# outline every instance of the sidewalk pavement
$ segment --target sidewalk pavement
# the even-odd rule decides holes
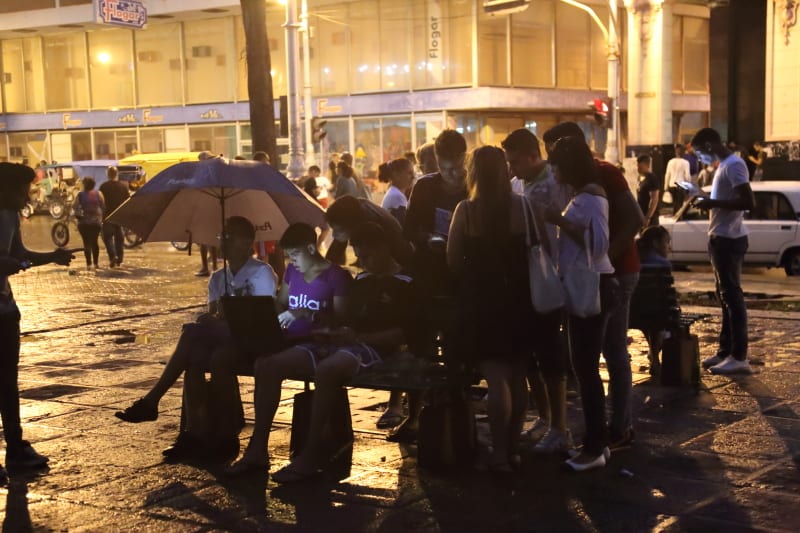
[[[49,472],[13,477],[0,500],[4,531],[595,531],[800,531],[800,476],[793,458],[800,450],[800,339],[800,314],[757,311],[751,319],[751,349],[757,375],[732,379],[704,374],[701,389],[656,387],[647,381],[645,344],[640,333],[632,331],[636,441],[632,448],[614,453],[607,468],[578,475],[562,472],[559,458],[524,455],[521,476],[500,480],[472,471],[433,473],[417,467],[414,447],[388,443],[374,425],[387,399],[386,393],[355,389],[349,393],[356,439],[349,476],[300,487],[282,487],[266,479],[228,481],[220,476],[221,466],[163,464],[160,451],[175,438],[180,414],[180,387],[176,387],[163,399],[159,421],[134,425],[118,421],[112,414],[143,394],[155,381],[178,336],[180,325],[190,320],[204,304],[205,280],[193,277],[199,261],[157,244],[130,253],[122,269],[91,274],[46,266],[11,279],[23,313],[23,336],[20,380],[25,437],[51,459]],[[302,385],[288,381],[271,437],[273,470],[287,461],[292,397]],[[716,309],[691,308],[712,313],[715,317],[694,326],[705,354],[710,353],[719,325]],[[252,378],[241,379],[248,425],[241,438],[244,444],[252,428]],[[570,400],[570,424],[577,437],[582,434],[579,400]],[[486,439],[486,415],[479,415],[479,430]],[[476,402],[477,411],[486,412],[482,402]]]

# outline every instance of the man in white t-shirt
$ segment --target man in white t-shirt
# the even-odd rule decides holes
[[[213,272],[208,284],[208,309],[193,323],[185,324],[175,349],[157,382],[146,395],[124,410],[115,413],[116,418],[133,423],[157,420],[160,399],[184,373],[184,398],[196,406],[205,402],[190,400],[205,398],[205,370],[220,367],[212,364],[212,356],[228,346],[234,344],[230,329],[222,314],[222,296],[276,296],[276,277],[272,268],[267,264],[253,258],[252,253],[255,231],[253,224],[245,217],[233,216],[225,221],[222,251],[227,261],[227,268]],[[209,440],[207,422],[205,415],[206,405],[200,405],[197,409],[186,407],[187,424],[174,444],[162,452],[169,460],[201,455],[205,458],[213,458],[238,451],[238,441],[214,442]],[[236,357],[250,357],[254,362],[256,354],[237,354]],[[212,382],[227,376],[216,376],[212,369]]]
[[[677,185],[681,182],[692,182],[690,166],[689,161],[684,158],[685,150],[684,146],[680,144],[675,144],[675,156],[668,161],[665,173],[665,188],[672,196],[673,213],[675,213],[682,207],[685,197],[685,191]]]
[[[731,152],[722,142],[719,133],[710,128],[704,128],[695,135],[691,143],[694,150],[706,166],[718,160],[719,166],[713,178],[711,196],[694,198],[693,204],[702,209],[710,209],[709,240],[708,250],[715,276],[717,295],[722,305],[722,325],[717,353],[703,360],[703,366],[716,374],[752,373],[747,357],[748,341],[746,307],[741,286],[741,273],[744,257],[748,247],[748,232],[743,223],[743,213],[754,208],[755,200],[750,186],[748,169],[742,158]]]

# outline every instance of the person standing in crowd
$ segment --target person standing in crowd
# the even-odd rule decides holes
[[[572,438],[567,426],[566,407],[566,390],[567,368],[560,330],[562,309],[546,314],[535,313],[532,322],[525,327],[533,330],[533,357],[528,360],[527,375],[539,416],[533,426],[522,435],[525,440],[532,441],[540,435],[545,433],[533,449],[537,453],[563,452],[572,447]],[[523,189],[519,194],[524,194],[536,214],[544,213],[551,209],[562,212],[570,201],[571,193],[568,186],[556,181],[547,162],[542,159],[538,138],[529,130],[523,128],[514,131],[501,142],[509,168]],[[543,246],[557,265],[558,234],[556,226],[541,220],[537,225],[545,230],[541,236]]]
[[[74,201],[72,207],[78,221],[78,229],[83,241],[87,270],[97,269],[99,257],[99,245],[98,240],[101,230],[105,209],[105,204],[103,196],[99,191],[94,190],[96,182],[92,177],[86,177],[82,179],[83,191],[79,192]]]
[[[412,162],[405,158],[399,158],[380,165],[378,177],[379,181],[386,183],[391,183],[383,199],[381,206],[389,211],[401,224],[404,222],[408,201],[407,196],[414,180],[414,170]]]
[[[658,224],[658,207],[661,188],[657,178],[652,171],[652,157],[647,154],[643,154],[637,157],[638,182],[637,193],[637,201],[640,208],[645,217],[644,227]]]
[[[613,280],[600,286],[605,304],[603,310],[604,330],[602,351],[607,364],[609,376],[609,395],[611,400],[610,441],[611,450],[630,446],[634,440],[632,412],[632,373],[627,341],[630,305],[631,299],[639,279],[640,263],[634,239],[644,225],[644,216],[636,201],[621,170],[610,163],[594,159],[597,181],[604,190],[609,208],[609,238],[608,255],[614,269]],[[564,122],[544,133],[545,146],[549,154],[558,138],[573,137],[585,141],[582,131],[575,122]]]
[[[710,197],[698,196],[692,202],[697,208],[710,210],[709,237],[709,255],[715,277],[717,295],[722,307],[722,326],[719,337],[719,347],[716,354],[703,360],[703,367],[716,374],[752,373],[751,368],[747,359],[748,347],[747,312],[741,285],[741,273],[744,256],[748,248],[748,231],[743,222],[744,212],[755,208],[755,200],[744,161],[725,147],[718,132],[710,128],[704,128],[697,132],[690,143],[705,165],[719,160],[719,165],[714,177]]]
[[[337,174],[334,186],[334,199],[337,200],[345,196],[350,196],[357,197],[357,187],[352,167],[343,161],[339,161],[336,166]]]
[[[350,169],[350,174],[355,183],[355,187],[356,193],[352,194],[358,198],[363,198],[371,201],[371,192],[367,184],[363,181],[363,177],[355,170],[354,163],[354,159],[352,154],[348,152],[344,152],[341,156],[340,162],[344,162]]]
[[[515,444],[521,432],[527,401],[525,378],[526,362],[533,350],[534,327],[536,320],[530,298],[525,240],[526,236],[525,201],[511,191],[505,154],[498,147],[482,146],[471,154],[466,180],[470,198],[457,204],[450,229],[447,245],[447,263],[458,281],[458,323],[462,357],[477,366],[488,383],[488,412],[492,443],[487,466],[491,472],[510,472],[519,459],[516,455]]]
[[[637,247],[643,268],[673,269],[669,258],[671,247],[671,238],[669,233],[663,226],[655,225],[645,228],[637,242]],[[665,335],[665,331],[660,329],[649,329],[643,332],[648,344],[649,374],[655,378],[659,378],[661,371],[661,364],[659,356],[662,348]]]
[[[108,254],[110,268],[122,265],[124,253],[124,237],[123,228],[119,225],[107,221],[108,216],[112,213],[123,203],[128,199],[130,194],[127,184],[118,180],[118,171],[116,167],[111,166],[107,170],[108,181],[104,183],[100,186],[100,193],[102,194],[106,204],[102,229],[102,235],[104,244]]]
[[[454,280],[447,264],[446,245],[454,210],[459,203],[467,198],[465,161],[467,148],[465,138],[455,130],[446,129],[439,134],[434,143],[434,150],[438,172],[424,176],[418,180],[412,189],[403,226],[404,235],[415,246],[411,270],[420,292],[425,300],[421,302],[421,352],[423,357],[435,357],[437,350],[437,338],[446,359],[456,362],[454,321],[455,315],[454,301],[455,289]],[[389,439],[398,442],[413,442],[417,435],[417,420],[416,415],[421,407],[421,399],[413,394],[409,399],[410,417],[390,433]]]
[[[586,264],[601,275],[601,285],[612,283],[610,275],[615,271],[608,256],[609,242],[609,208],[605,190],[599,183],[599,169],[585,140],[581,137],[562,137],[555,144],[549,159],[557,180],[572,187],[576,193],[562,215],[555,208],[547,212],[547,219],[560,227],[562,234],[559,240],[559,271],[563,277],[575,263]],[[605,466],[610,453],[608,447],[608,429],[606,425],[605,398],[602,380],[599,373],[599,362],[604,336],[604,319],[602,311],[595,315],[583,317],[570,313],[567,324],[572,364],[578,377],[585,422],[585,434],[581,451],[566,462],[567,466],[576,471],[582,471]]]
[[[691,182],[692,175],[689,162],[684,158],[685,150],[684,146],[680,144],[675,144],[675,156],[668,161],[665,173],[665,185],[672,198],[673,213],[676,213],[683,205],[685,198],[685,192],[678,184],[682,182]]]
[[[41,468],[47,466],[48,458],[36,452],[29,442],[23,439],[20,414],[18,379],[18,370],[20,354],[20,315],[9,281],[9,277],[31,267],[54,263],[68,267],[73,257],[71,252],[60,248],[48,253],[40,253],[27,250],[23,245],[20,230],[20,211],[27,202],[29,188],[36,174],[31,168],[20,164],[0,162],[0,414],[6,446],[5,461],[10,471]],[[5,470],[0,465],[0,482],[8,481]]]
[[[751,181],[761,181],[763,178],[763,165],[767,157],[767,153],[764,145],[761,141],[757,141],[752,145],[756,155],[748,155],[748,159],[754,166]]]
[[[439,169],[438,168],[435,151],[435,147],[434,143],[425,143],[418,148],[416,154],[417,163],[420,173],[419,177],[431,174],[437,173]]]

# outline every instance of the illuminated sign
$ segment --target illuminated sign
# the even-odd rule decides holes
[[[129,27],[142,28],[147,22],[147,10],[140,0],[96,0],[97,10],[97,18],[98,22]]]
[[[82,119],[73,119],[71,113],[63,113],[62,118],[62,123],[63,129],[67,129],[71,127],[77,127],[82,125]]]
[[[210,109],[205,112],[200,114],[200,118],[204,120],[220,119],[224,118],[222,114],[216,109]]]
[[[153,123],[159,123],[163,121],[163,115],[156,115],[152,114],[152,110],[148,108],[142,111],[143,122],[146,124]]]

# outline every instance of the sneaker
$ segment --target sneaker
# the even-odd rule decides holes
[[[530,428],[521,432],[520,439],[524,441],[535,442],[540,440],[547,432],[550,427],[548,422],[542,418],[538,418]]]
[[[709,369],[712,374],[721,374],[725,375],[730,374],[752,374],[753,372],[748,361],[746,360],[738,360],[732,356],[728,356],[723,361]]]
[[[586,456],[582,453],[566,461],[565,465],[570,471],[579,472],[605,467],[607,463],[606,452],[609,448],[605,448],[601,454],[593,458]]]
[[[115,413],[116,417],[124,421],[132,423],[137,423],[145,421],[155,421],[158,417],[158,408],[143,398],[136,401],[129,407],[123,411],[119,411]]]
[[[571,460],[577,457],[584,451],[582,446],[579,448],[574,448],[569,450],[567,455]],[[607,463],[610,459],[611,455],[611,451],[609,447],[605,447],[602,452],[604,458]]]
[[[566,453],[574,446],[570,430],[561,430],[551,427],[533,449],[534,453],[541,454]]]
[[[612,436],[609,440],[608,448],[611,450],[619,450],[623,449],[630,448],[634,442],[635,438],[635,433],[633,429],[634,428],[630,428],[621,435],[619,436]]]
[[[702,364],[703,368],[708,368],[720,364],[724,359],[723,355],[717,354],[707,358],[703,360],[701,364]]]
[[[6,464],[11,471],[18,470],[41,468],[46,466],[49,460],[47,457],[40,454],[35,451],[28,441],[22,441],[21,447],[17,449],[6,449]]]
[[[202,269],[195,274],[195,276],[202,277],[207,277],[211,274],[210,273],[207,269]]]

